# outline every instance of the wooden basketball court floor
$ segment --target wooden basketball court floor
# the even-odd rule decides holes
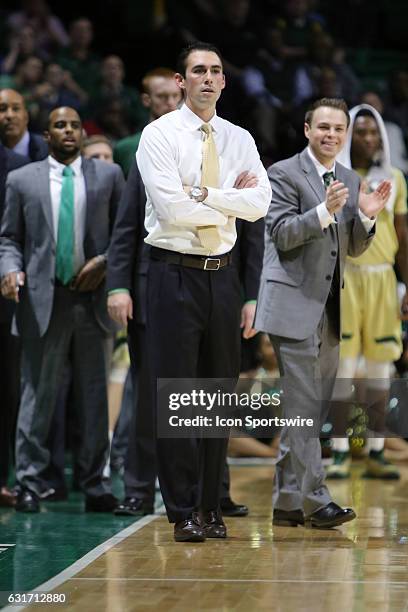
[[[303,528],[273,527],[271,521],[271,487],[273,466],[232,467],[233,498],[250,505],[250,516],[226,519],[229,537],[225,540],[209,540],[200,544],[173,542],[171,527],[164,516],[146,517],[93,551],[55,578],[40,586],[37,590],[65,594],[66,604],[37,604],[24,608],[30,610],[54,610],[123,612],[157,610],[174,611],[231,611],[248,612],[266,610],[287,612],[308,611],[408,611],[408,467],[403,467],[401,481],[385,483],[361,479],[362,464],[356,461],[351,480],[329,485],[338,504],[353,506],[359,516],[356,520],[333,530],[311,530]],[[22,608],[10,607],[14,612]]]

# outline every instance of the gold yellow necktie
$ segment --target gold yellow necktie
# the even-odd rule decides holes
[[[219,188],[219,159],[213,135],[212,125],[208,124],[203,124],[200,129],[203,133],[202,154],[202,166],[201,187],[210,187]],[[198,229],[198,235],[203,246],[211,252],[216,252],[221,243],[221,238],[217,226],[203,226]]]

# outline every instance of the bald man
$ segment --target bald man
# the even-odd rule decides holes
[[[48,147],[42,136],[28,131],[29,116],[25,105],[24,98],[16,91],[12,89],[2,89],[0,92],[0,140],[6,148],[33,161],[39,161],[45,159],[48,154]]]
[[[22,393],[16,435],[16,477],[21,488],[15,509],[24,512],[39,512],[45,471],[50,460],[46,443],[64,365],[69,361],[71,365],[76,406],[82,435],[78,459],[80,467],[80,484],[86,496],[86,511],[111,512],[116,505],[109,483],[103,480],[102,475],[108,449],[108,423],[105,354],[107,336],[113,329],[105,308],[104,285],[106,258],[112,228],[123,186],[123,174],[117,165],[81,157],[82,123],[76,111],[68,107],[61,107],[51,112],[45,137],[49,147],[49,157],[10,173],[7,184],[5,209],[0,237],[0,273],[2,295],[18,304],[12,330],[22,338]]]

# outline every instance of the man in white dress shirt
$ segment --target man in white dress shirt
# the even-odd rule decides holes
[[[185,94],[185,103],[181,109],[167,114],[145,127],[136,156],[147,195],[145,224],[148,234],[145,241],[151,245],[148,279],[147,337],[150,350],[149,357],[154,387],[159,378],[219,378],[236,379],[239,373],[241,296],[237,270],[233,267],[230,252],[236,240],[235,217],[253,221],[265,215],[271,198],[270,186],[253,140],[248,132],[218,117],[216,113],[216,103],[225,85],[221,56],[216,48],[206,43],[195,43],[183,51],[180,57],[176,81]],[[176,541],[204,541],[206,537],[226,538],[226,529],[219,510],[219,497],[227,443],[226,439],[180,439],[160,438],[157,445],[160,483],[169,521],[175,523],[174,536]]]
[[[16,474],[20,489],[16,509],[25,512],[39,512],[39,501],[44,493],[44,474],[49,464],[50,454],[47,447],[47,438],[66,360],[71,362],[75,400],[82,437],[77,459],[80,466],[80,485],[85,494],[87,511],[112,511],[116,504],[108,483],[103,480],[103,470],[109,446],[105,355],[106,339],[113,327],[106,311],[104,283],[107,251],[115,216],[123,185],[123,174],[118,166],[97,160],[88,160],[81,157],[82,123],[75,109],[64,107],[51,111],[46,137],[50,151],[49,158],[28,165],[8,174],[5,209],[0,238],[0,275],[3,296],[17,303],[13,332],[21,337],[22,347],[21,381],[22,389],[16,436]]]

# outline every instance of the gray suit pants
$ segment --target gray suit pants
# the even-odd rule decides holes
[[[71,364],[75,408],[80,438],[77,460],[80,471],[80,486],[87,495],[96,496],[110,492],[110,485],[101,479],[109,448],[106,367],[106,335],[98,325],[94,316],[91,293],[78,293],[58,286],[55,290],[53,308],[49,326],[44,336],[40,338],[22,337],[22,368],[21,375],[22,393],[16,433],[16,475],[19,483],[39,495],[43,494],[43,475],[50,461],[50,454],[46,443],[50,428],[58,391],[63,383],[64,367],[68,360]]]
[[[301,341],[272,335],[270,337],[279,363],[283,392],[282,405],[284,418],[312,418],[314,423],[314,428],[291,426],[284,426],[281,434],[280,449],[276,467],[273,494],[273,508],[287,510],[302,509],[306,516],[316,511],[331,502],[331,497],[324,483],[325,475],[322,463],[319,436],[320,429],[327,415],[336,375],[338,364],[339,342],[329,309],[326,307],[317,330],[313,335]]]

